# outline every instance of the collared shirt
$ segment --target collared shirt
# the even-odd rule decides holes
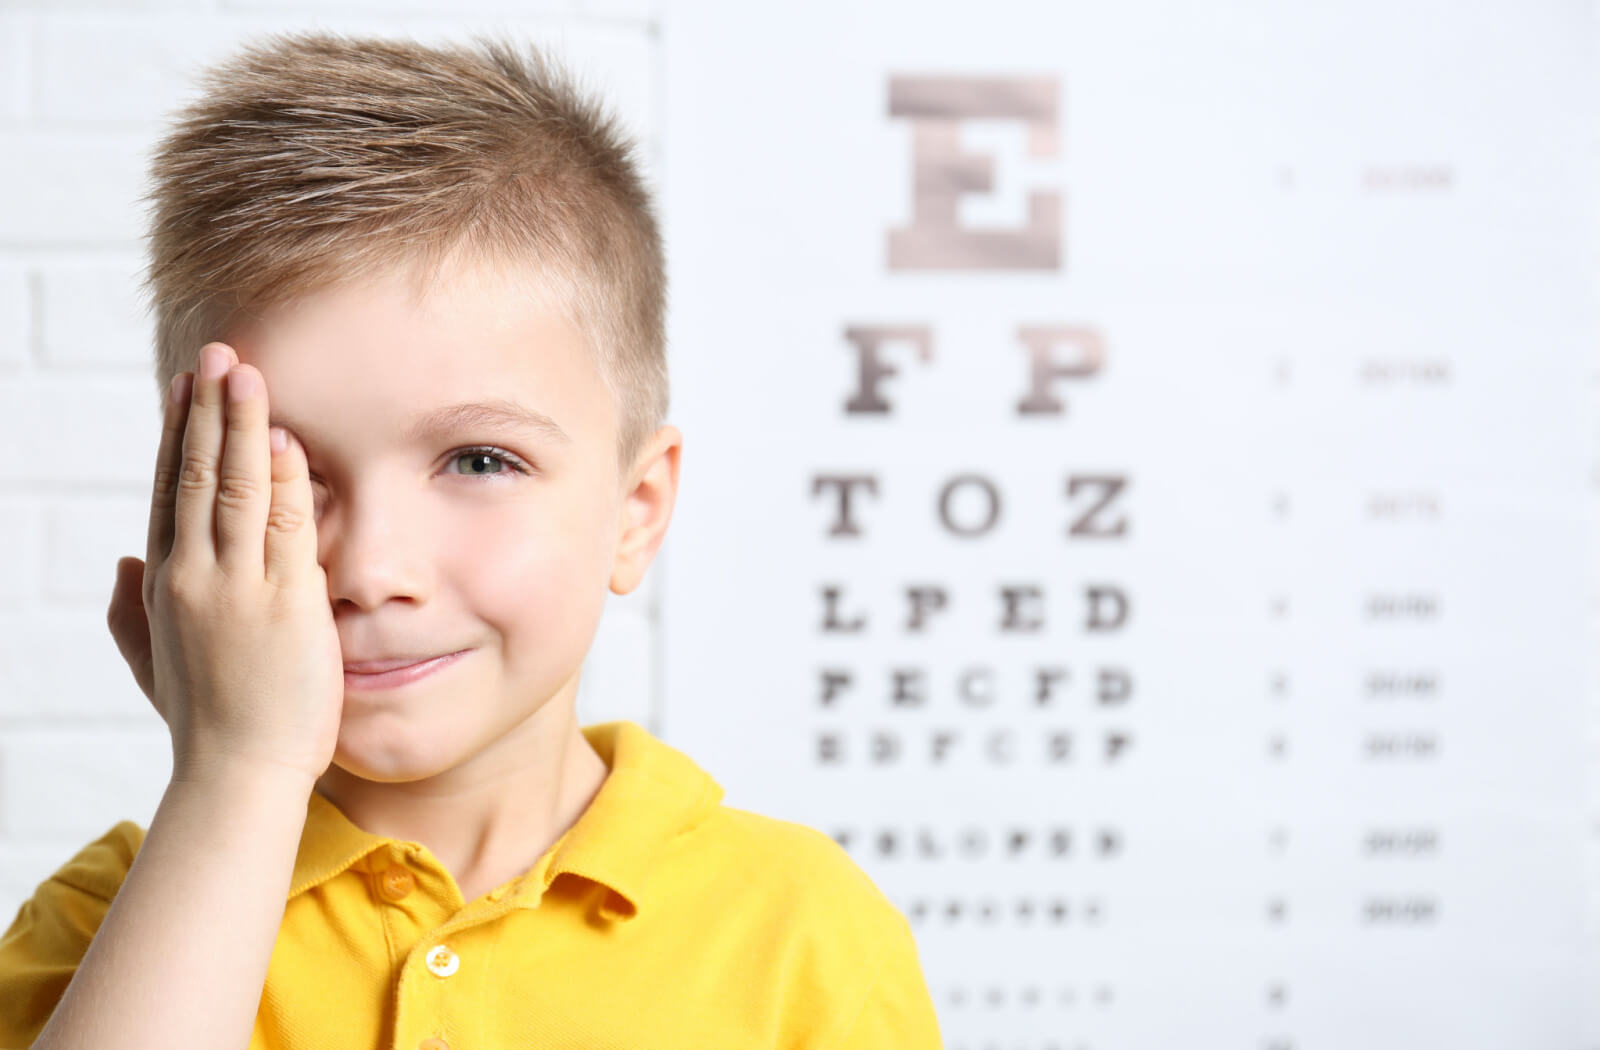
[[[331,1047],[389,1047],[406,1050],[805,1048],[935,1050],[942,1044],[914,938],[905,918],[835,841],[815,829],[722,805],[723,790],[696,762],[631,721],[581,728],[610,771],[587,809],[527,872],[466,903],[451,875],[423,844],[367,833],[313,791],[250,1046],[254,1050],[327,1050]],[[0,1047],[23,1050],[44,1026],[122,883],[145,833],[140,825],[123,820],[37,887],[0,939]]]

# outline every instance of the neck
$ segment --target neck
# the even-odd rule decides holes
[[[412,781],[386,782],[365,779],[333,764],[318,782],[316,789],[357,826],[371,833],[424,845],[455,878],[465,902],[527,871],[585,811],[610,770],[583,736],[570,707],[555,698],[475,756],[437,775]]]

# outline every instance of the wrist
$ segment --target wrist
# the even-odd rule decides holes
[[[187,756],[175,759],[169,783],[173,788],[215,791],[245,791],[295,794],[303,799],[308,798],[318,778],[304,770],[265,760],[215,756]]]

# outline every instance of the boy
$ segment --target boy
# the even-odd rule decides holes
[[[666,424],[665,269],[651,203],[615,125],[535,53],[480,39],[479,50],[312,34],[271,37],[207,74],[208,90],[157,150],[149,284],[157,313],[158,378],[168,391],[145,560],[122,559],[108,620],[120,650],[174,738],[173,777],[148,830],[123,820],[41,884],[0,939],[0,1048],[157,1048],[871,1047],[936,1048],[939,1034],[909,925],[840,847],[815,830],[721,805],[722,788],[688,757],[629,721],[579,727],[573,714],[579,674],[606,598],[636,588],[663,539],[675,499],[682,434]]]

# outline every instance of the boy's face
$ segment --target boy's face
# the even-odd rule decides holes
[[[265,376],[272,421],[293,433],[306,451],[316,509],[317,545],[346,662],[471,652],[420,681],[385,690],[346,689],[335,765],[368,781],[411,781],[437,775],[486,750],[514,766],[516,746],[489,747],[509,732],[513,739],[548,733],[528,717],[558,697],[575,698],[577,677],[611,589],[623,594],[635,587],[661,541],[674,499],[680,434],[663,426],[627,478],[616,476],[616,409],[575,328],[555,309],[530,299],[542,287],[535,276],[476,266],[446,269],[421,302],[412,300],[405,274],[321,292],[233,327],[222,337]],[[508,401],[545,415],[565,436],[526,424],[485,420],[445,421],[413,433],[413,425],[456,403]]]

